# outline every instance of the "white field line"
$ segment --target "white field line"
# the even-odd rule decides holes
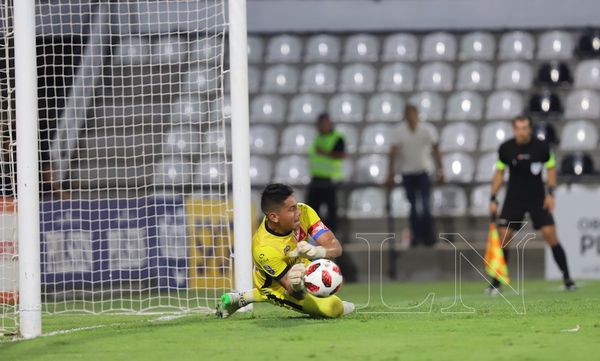
[[[195,314],[179,314],[177,315],[165,315],[152,319],[137,321],[133,322],[115,323],[99,325],[80,327],[70,329],[53,331],[42,334],[41,337],[49,337],[53,336],[69,334],[78,332],[91,330],[103,328],[119,327],[129,325],[136,323],[155,322],[163,322],[170,321],[181,318],[193,315]],[[0,339],[0,344],[5,343],[17,342],[26,340],[16,336],[12,338],[4,340]]]

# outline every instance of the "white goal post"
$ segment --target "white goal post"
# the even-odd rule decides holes
[[[41,314],[73,313],[148,313],[212,311],[221,292],[252,288],[251,232],[252,225],[249,166],[249,124],[247,56],[246,0],[146,1],[79,1],[3,0],[4,47],[9,48],[7,39],[14,27],[14,80],[8,70],[6,86],[16,101],[16,121],[2,119],[5,124],[16,124],[17,171],[7,175],[17,180],[15,202],[18,221],[18,290],[11,308],[0,299],[2,322],[19,328],[20,337],[31,338],[42,334]],[[0,262],[0,280],[9,279],[6,269]],[[15,323],[5,323],[14,308]],[[10,328],[0,327],[3,333],[11,334]]]

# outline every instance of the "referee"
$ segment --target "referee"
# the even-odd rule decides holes
[[[490,204],[490,212],[494,217],[497,213],[498,206],[496,196],[503,183],[505,169],[509,168],[509,178],[506,196],[498,222],[499,235],[503,242],[508,242],[511,238],[513,230],[517,230],[521,228],[524,215],[528,213],[536,230],[541,230],[543,237],[551,248],[554,260],[562,272],[565,290],[575,290],[576,286],[570,277],[565,253],[558,239],[553,217],[554,201],[553,192],[556,186],[556,178],[555,157],[548,144],[531,136],[532,130],[532,120],[527,116],[517,116],[512,121],[514,138],[508,140],[501,145],[499,149],[495,175],[493,176]],[[493,278],[492,285],[486,289],[486,293],[494,295],[500,293],[500,281]],[[547,181],[545,186],[542,177],[542,171],[544,167],[547,171]],[[507,244],[503,244],[505,255],[508,259]]]

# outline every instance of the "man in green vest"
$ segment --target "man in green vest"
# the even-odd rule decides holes
[[[323,113],[318,116],[317,125],[319,133],[315,140],[309,149],[309,163],[311,179],[308,190],[307,203],[318,212],[320,211],[322,205],[326,205],[327,213],[319,213],[325,215],[322,220],[331,230],[335,230],[337,225],[337,217],[336,184],[342,181],[344,177],[343,170],[343,160],[346,156],[344,139],[343,135],[334,129],[332,121],[327,113]]]

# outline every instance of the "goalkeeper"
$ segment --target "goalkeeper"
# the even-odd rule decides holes
[[[254,236],[252,242],[253,264],[254,262],[253,281],[256,288],[247,291],[226,293],[222,295],[217,305],[216,315],[225,319],[238,309],[254,302],[267,302],[315,317],[334,318],[350,313],[355,309],[353,304],[342,300],[335,295],[324,298],[319,298],[307,293],[303,279],[306,267],[312,259],[340,257],[343,249],[335,236],[322,222],[314,210],[306,204],[298,203],[291,187],[281,184],[269,184],[263,192],[261,199],[261,207],[265,216]],[[307,242],[309,234],[318,245],[314,246]]]

